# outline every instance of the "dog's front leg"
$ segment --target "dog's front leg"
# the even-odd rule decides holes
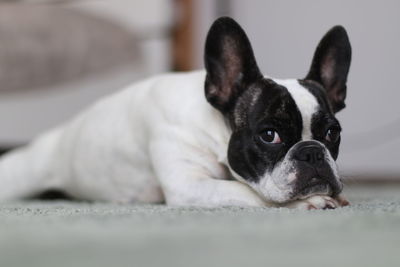
[[[168,142],[153,142],[150,149],[153,166],[156,174],[160,182],[168,205],[217,207],[215,206],[265,206],[266,204],[250,187],[240,182],[232,180],[224,180],[219,177],[214,177],[218,172],[219,164],[213,155],[199,149],[170,141]]]
[[[266,205],[257,194],[248,187],[248,186],[237,181],[231,181],[214,179],[207,177],[194,176],[188,173],[188,176],[165,177],[160,179],[167,179],[170,181],[174,180],[183,182],[179,187],[167,181],[162,180],[162,186],[164,190],[166,201],[168,205],[187,206],[200,206],[207,207],[230,206],[250,206],[261,207]]]

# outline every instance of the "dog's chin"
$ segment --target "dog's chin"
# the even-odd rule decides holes
[[[331,185],[325,182],[321,182],[321,183],[312,184],[312,185],[300,189],[295,191],[297,192],[293,195],[292,199],[294,200],[305,199],[315,195],[323,195],[332,196],[333,192]]]
[[[340,193],[342,189],[342,186],[341,182],[328,182],[329,180],[320,178],[308,179],[308,182],[299,186],[299,184],[293,183],[290,185],[285,185],[281,186],[277,185],[273,178],[261,180],[264,182],[258,183],[250,183],[249,185],[257,192],[258,192],[263,199],[268,202],[278,204],[282,204],[298,200],[306,199],[315,195],[322,195],[334,197]]]
[[[333,191],[331,186],[327,183],[317,183],[319,184],[315,184],[299,189],[285,191],[281,191],[281,195],[280,193],[279,196],[275,195],[264,195],[264,198],[271,203],[280,204],[288,203],[293,201],[306,199],[313,196],[318,195],[334,196],[333,195]]]

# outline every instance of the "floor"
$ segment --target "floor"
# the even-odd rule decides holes
[[[173,208],[160,205],[118,205],[99,203],[94,204],[62,201],[32,202],[14,202],[0,205],[0,266],[129,266],[246,266],[250,265],[281,266],[400,266],[400,185],[388,185],[379,186],[350,185],[345,189],[352,206],[335,210],[313,211],[301,211],[285,209],[253,208],[219,208],[215,209],[193,208]]]

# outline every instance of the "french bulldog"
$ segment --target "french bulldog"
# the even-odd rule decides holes
[[[335,26],[322,38],[315,52],[310,69],[305,78],[282,80],[268,78],[261,73],[257,65],[250,42],[243,29],[231,18],[223,17],[216,20],[210,28],[205,45],[205,71],[160,75],[134,84],[115,94],[100,100],[70,121],[41,135],[28,145],[12,151],[3,156],[0,161],[0,200],[5,201],[29,197],[51,189],[57,189],[76,199],[125,203],[163,203],[182,206],[262,206],[319,209],[335,208],[349,204],[341,194],[343,187],[335,161],[339,152],[341,125],[334,115],[345,107],[346,84],[351,58],[351,47],[344,27]]]

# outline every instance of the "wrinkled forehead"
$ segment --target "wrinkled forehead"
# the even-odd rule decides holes
[[[321,107],[315,95],[311,92],[296,79],[288,79],[284,80],[276,79],[271,79],[276,83],[286,88],[294,102],[297,107],[297,110],[300,114],[302,122],[302,140],[312,140],[312,134],[311,130],[312,120],[315,114],[320,111]]]

